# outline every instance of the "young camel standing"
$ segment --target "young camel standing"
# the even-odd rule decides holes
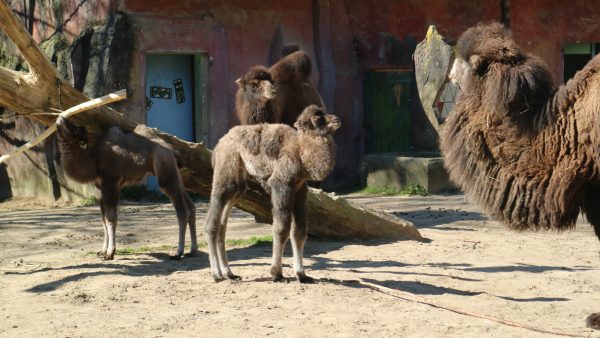
[[[270,273],[274,281],[283,281],[282,266],[282,258],[284,247],[291,233],[295,275],[300,283],[310,283],[314,280],[305,274],[302,260],[304,244],[307,238],[307,215],[306,204],[308,180],[319,181],[324,179],[334,167],[336,146],[332,134],[342,125],[336,116],[324,113],[322,109],[315,105],[309,105],[298,118],[295,124],[296,130],[285,124],[265,124],[241,126],[234,127],[220,139],[213,153],[213,163],[214,173],[210,204],[206,219],[205,228],[208,243],[212,276],[215,281],[241,278],[232,273],[228,263],[225,247],[225,237],[228,215],[237,198],[246,191],[248,177],[254,178],[271,195],[273,220],[273,259]]]
[[[139,124],[132,133],[124,132],[118,127],[111,127],[92,143],[85,127],[78,126],[61,116],[57,121],[57,143],[61,166],[69,177],[81,183],[94,183],[98,189],[104,234],[103,249],[97,254],[106,260],[112,260],[116,249],[115,238],[118,215],[118,205],[121,189],[125,186],[135,184],[149,173],[157,176],[161,191],[169,197],[175,207],[179,225],[179,243],[176,257],[182,257],[184,252],[186,225],[190,227],[191,246],[190,255],[197,255],[198,249],[196,237],[195,206],[186,191],[179,173],[175,155],[168,144],[158,137],[151,128]]]

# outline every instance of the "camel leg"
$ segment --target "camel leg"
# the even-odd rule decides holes
[[[240,276],[233,274],[229,266],[225,245],[225,241],[227,225],[228,217],[231,209],[235,201],[235,198],[233,198],[226,203],[223,211],[221,216],[218,237],[218,256],[220,264],[221,270],[227,279],[234,280],[239,280],[242,278]]]
[[[218,238],[220,230],[220,222],[222,213],[226,203],[225,198],[226,197],[221,194],[213,187],[210,204],[206,217],[204,229],[209,251],[209,260],[213,279],[217,282],[224,279],[222,272],[220,268],[217,250],[218,244]]]
[[[273,244],[272,263],[270,273],[274,282],[285,281],[282,272],[282,258],[285,245],[289,237],[291,222],[291,205],[293,194],[291,187],[287,186],[270,185],[272,186],[271,198],[273,207],[272,211],[273,217]]]
[[[184,188],[183,183],[177,169],[175,161],[171,154],[157,154],[154,168],[154,172],[158,180],[161,191],[167,195],[174,206],[176,212],[178,223],[178,247],[176,255],[171,258],[180,259],[183,257],[185,248],[185,240],[186,229],[189,223],[191,228],[193,226],[194,233],[191,233],[192,239],[192,244],[194,244],[195,229],[195,211],[190,208],[191,201]],[[194,221],[190,222],[192,216]],[[195,249],[197,250],[197,243]]]
[[[168,196],[174,206],[178,222],[178,247],[176,255],[171,258],[179,259],[183,257],[184,252],[186,228],[189,220],[190,211],[181,191],[181,190],[170,181],[170,177],[164,178],[164,176],[158,176],[157,175],[161,191]]]
[[[102,196],[101,203],[101,210],[104,210],[105,229],[107,236],[108,234],[106,253],[104,256],[105,261],[114,259],[114,255],[116,248],[115,240],[118,217],[118,205],[120,194],[120,189],[117,183],[115,182],[104,179],[101,185],[101,192]]]
[[[294,261],[294,271],[299,283],[314,283],[314,279],[306,275],[303,263],[303,251],[307,236],[307,210],[306,206],[307,192],[307,186],[305,184],[295,195],[293,209],[291,235],[291,239]]]
[[[106,255],[107,250],[108,246],[108,231],[106,221],[106,214],[101,194],[102,193],[98,192],[98,200],[100,205],[101,213],[101,219],[103,227],[104,235],[103,245],[101,251],[97,252],[97,256],[100,257],[105,257]]]
[[[199,251],[198,250],[197,236],[196,227],[196,212],[195,205],[185,190],[182,193],[184,197],[185,204],[187,205],[188,211],[188,218],[187,222],[189,227],[190,233],[191,245],[190,249],[189,256],[197,256]]]

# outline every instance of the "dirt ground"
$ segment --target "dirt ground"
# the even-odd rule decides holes
[[[552,335],[453,312],[443,308],[430,306],[428,302],[548,330],[560,331],[587,337],[600,337],[600,332],[585,328],[585,319],[591,312],[600,312],[600,245],[590,226],[581,220],[576,230],[562,233],[546,232],[516,233],[489,219],[460,195],[421,197],[391,197],[349,196],[353,200],[390,212],[413,222],[428,241],[336,241],[308,238],[305,255],[306,272],[319,280],[316,284],[274,283],[269,280],[270,246],[232,247],[228,251],[232,270],[243,277],[243,281],[214,283],[210,275],[206,250],[198,257],[175,261],[169,259],[177,240],[175,214],[170,204],[127,204],[122,206],[117,234],[118,248],[154,247],[150,253],[117,254],[115,261],[102,261],[91,253],[100,249],[102,238],[98,207],[49,207],[25,201],[11,201],[0,204],[0,336],[13,337],[51,336],[142,336],[146,337],[195,336],[394,337],[546,337]],[[271,234],[270,226],[255,224],[248,214],[235,209],[228,232],[229,239]],[[199,229],[203,226],[207,204],[197,203]],[[292,276],[290,250],[286,250],[284,274]],[[355,281],[386,287],[380,291]]]

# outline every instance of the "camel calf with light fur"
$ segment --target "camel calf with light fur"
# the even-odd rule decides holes
[[[213,163],[214,173],[210,204],[205,225],[212,275],[215,281],[241,278],[232,273],[228,263],[225,247],[225,237],[228,215],[237,198],[247,190],[247,180],[252,177],[271,195],[273,220],[273,259],[270,273],[274,281],[283,281],[282,266],[282,258],[284,247],[291,233],[295,275],[300,283],[310,283],[314,280],[305,274],[302,260],[304,244],[307,237],[307,214],[306,209],[307,181],[319,181],[324,179],[334,167],[336,146],[332,135],[341,125],[337,116],[324,113],[322,109],[315,105],[310,105],[304,110],[295,123],[296,130],[285,124],[265,124],[241,126],[234,127],[220,139],[213,153]]]

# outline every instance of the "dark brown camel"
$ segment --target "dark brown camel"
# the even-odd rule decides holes
[[[324,108],[323,101],[313,85],[310,77],[312,69],[311,59],[308,54],[302,51],[297,51],[286,56],[268,69],[261,66],[254,66],[242,77],[235,81],[238,85],[238,91],[236,95],[236,112],[241,124],[276,123],[283,123],[291,126],[295,123],[297,118],[307,106],[313,104]],[[274,90],[269,84],[274,85]]]
[[[177,257],[181,257],[184,251],[186,224],[190,227],[191,245],[190,254],[195,255],[198,251],[195,220],[195,206],[186,191],[179,173],[175,155],[168,145],[154,134],[153,130],[143,125],[137,126],[133,133],[127,133],[116,127],[112,127],[95,140],[91,140],[85,128],[76,125],[63,117],[57,119],[57,142],[61,165],[68,176],[81,183],[94,183],[98,189],[104,234],[104,244],[98,255],[108,260],[113,260],[115,251],[115,233],[117,224],[118,206],[121,189],[125,186],[137,183],[147,174],[153,174],[157,176],[160,188],[171,200],[176,210],[179,226],[179,241]]]

